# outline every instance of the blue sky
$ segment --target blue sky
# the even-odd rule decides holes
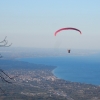
[[[93,49],[100,50],[100,46],[99,45],[100,41],[99,36],[100,38],[100,28],[99,30],[100,22],[100,0],[1,0],[0,3],[0,37],[1,41],[6,35],[9,42],[9,43],[13,43],[12,47],[28,47],[47,48],[65,48],[84,49]],[[60,32],[55,38],[54,33],[57,29],[58,29],[63,27],[75,27],[81,30],[82,31],[82,35],[75,31],[66,31]]]

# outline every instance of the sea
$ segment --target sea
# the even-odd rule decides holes
[[[100,86],[100,54],[94,54],[96,55],[92,55],[76,56],[77,55],[73,56],[68,56],[52,57],[41,57],[25,58],[21,58],[17,60],[28,62],[31,63],[40,64],[56,66],[56,67],[52,72],[55,76],[61,79],[63,79],[67,81],[76,82],[84,83],[87,84],[91,84]]]

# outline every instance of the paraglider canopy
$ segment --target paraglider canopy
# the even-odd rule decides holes
[[[68,28],[62,28],[56,31],[54,34],[56,36],[57,33],[63,30],[75,30],[81,33],[79,34],[83,34],[82,33],[79,29],[70,27],[66,27]]]

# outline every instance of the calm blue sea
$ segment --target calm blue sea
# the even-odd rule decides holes
[[[22,58],[17,60],[24,61],[37,64],[41,64],[50,65],[57,66],[57,68],[53,70],[54,75],[58,77],[59,78],[70,81],[75,82],[85,83],[89,84],[100,85],[100,55],[92,55],[88,56],[75,56],[59,57],[44,57],[28,58]]]

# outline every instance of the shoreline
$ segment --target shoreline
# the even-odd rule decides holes
[[[66,81],[70,81],[70,82],[78,82],[78,83],[83,83],[83,84],[92,84],[93,85],[99,86],[99,84],[95,84],[95,81],[94,84],[93,83],[89,83],[90,82],[70,81],[70,80],[67,80],[56,75],[54,71],[58,68],[58,66],[55,67],[51,72],[56,78],[61,79]],[[23,61],[19,59],[23,59],[23,58],[19,58],[17,59],[18,61]],[[43,65],[46,65],[49,66],[48,64],[43,64]],[[32,62],[29,62],[27,61],[28,63],[32,63]],[[50,65],[50,66],[53,66],[53,65]],[[38,58],[37,56],[36,58]],[[36,63],[34,63],[35,65]],[[28,58],[25,58],[28,59]],[[40,57],[39,58],[40,58]],[[26,61],[25,61],[26,62]],[[38,63],[37,63],[38,64]]]
[[[100,85],[88,83],[75,81],[66,80],[66,79],[58,77],[54,72],[55,69],[56,71],[57,65],[56,68],[55,68],[50,72],[58,79],[59,79],[69,82],[77,83],[90,85],[100,86]]]
[[[58,79],[61,79],[67,81],[69,81],[64,79],[63,79],[55,75],[54,70],[56,70],[57,67],[55,68],[50,72]]]

